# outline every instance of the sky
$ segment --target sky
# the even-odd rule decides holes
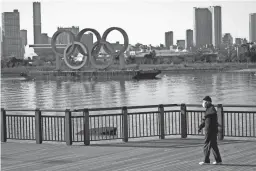
[[[106,29],[113,26],[123,28],[128,34],[130,44],[140,43],[145,44],[159,45],[160,43],[164,44],[164,33],[168,31],[174,31],[174,42],[179,39],[185,39],[185,34],[187,29],[193,29],[193,7],[207,7],[217,5],[222,6],[222,33],[230,33],[234,38],[239,37],[249,39],[249,13],[256,13],[256,0],[246,1],[211,1],[207,0],[196,1],[188,0],[184,1],[172,0],[38,0],[41,4],[41,13],[42,33],[47,33],[51,37],[57,29],[58,26],[66,27],[75,26],[79,26],[80,30],[84,28],[94,28],[102,35]],[[20,13],[20,29],[26,29],[28,32],[28,44],[33,44],[33,0],[1,0],[1,12],[10,12],[14,9],[18,9]],[[122,44],[123,40],[122,36],[118,31],[114,31],[109,34],[107,40],[110,42],[114,42],[118,41]]]

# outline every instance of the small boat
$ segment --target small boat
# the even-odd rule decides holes
[[[136,80],[143,79],[155,79],[157,75],[161,73],[161,71],[159,70],[139,70],[141,71],[137,71],[136,75],[132,78],[134,79],[138,79]]]

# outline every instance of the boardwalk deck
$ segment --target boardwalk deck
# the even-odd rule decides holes
[[[95,142],[89,146],[84,146],[80,144],[75,144],[72,146],[67,146],[63,143],[48,143],[44,142],[40,146],[33,141],[28,142],[20,141],[11,141],[1,144],[1,165],[2,171],[18,170],[31,171],[69,170],[98,171],[129,171],[133,170],[140,171],[140,170],[153,171],[157,170],[161,171],[165,170],[172,171],[178,170],[185,171],[204,171],[208,170],[215,171],[219,170],[228,171],[234,170],[251,171],[256,170],[256,138],[231,138],[225,137],[225,140],[219,142],[220,151],[223,159],[223,165],[209,165],[201,166],[197,163],[202,160],[203,156],[202,148],[203,144],[203,137],[197,137],[191,136],[186,139],[174,138],[162,140],[139,140],[126,143],[118,142]],[[214,161],[212,154],[211,155],[211,161]]]

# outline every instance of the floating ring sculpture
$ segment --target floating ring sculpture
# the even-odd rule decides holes
[[[87,46],[82,43],[78,42],[77,43],[76,41],[71,44],[70,44],[65,48],[64,53],[64,60],[67,66],[72,69],[79,69],[83,67],[86,63],[86,61],[90,59],[91,58],[91,54],[90,54]],[[68,51],[70,47],[72,47],[73,44],[75,44],[73,45],[78,45],[78,47],[80,47],[83,51],[85,55],[83,56],[88,55],[88,56],[86,60],[83,60],[83,61],[80,65],[76,66],[71,65],[68,61],[67,58],[69,55],[67,54],[67,50]],[[87,54],[85,53],[86,51],[87,53]]]
[[[60,30],[56,31],[52,37],[52,39],[51,44],[53,52],[57,55],[64,58],[66,65],[72,69],[79,69],[85,65],[86,61],[85,59],[80,66],[73,66],[68,63],[67,57],[71,55],[76,49],[76,47],[78,51],[85,56],[88,55],[86,60],[90,60],[91,63],[94,68],[101,69],[105,69],[107,68],[113,63],[114,57],[118,56],[125,52],[129,44],[129,41],[127,33],[122,29],[118,27],[109,27],[103,34],[102,38],[97,30],[90,28],[86,28],[82,30],[75,36],[71,31],[67,30]],[[120,51],[116,53],[114,49],[110,43],[106,41],[108,35],[112,30],[116,30],[118,31],[123,35],[124,41],[124,46]],[[71,44],[67,45],[65,49],[63,54],[59,52],[58,51],[56,47],[56,41],[58,36],[64,32],[68,33],[71,37]],[[91,52],[89,51],[87,46],[82,43],[81,44],[81,39],[84,33],[89,31],[93,32],[97,38],[97,42],[94,43]],[[97,65],[94,57],[100,53],[98,52],[100,52],[102,45],[104,50],[107,54],[111,56],[110,61],[105,65]],[[87,55],[86,53],[85,51],[87,51]]]
[[[82,30],[77,34],[76,39],[77,42],[81,42],[81,37],[82,39],[83,34],[90,31],[90,32],[94,33],[97,39],[97,43],[98,42],[101,40],[101,36],[97,30],[90,28],[86,28]],[[77,46],[79,52],[84,55],[85,55],[83,51],[79,45],[78,48]],[[96,51],[97,53],[100,52],[101,47],[99,47],[101,46],[97,47]]]
[[[114,57],[114,54],[115,52],[112,46],[109,42],[105,41],[100,40],[102,41],[94,43],[92,50],[91,56],[90,57],[90,61],[93,67],[97,68],[98,69],[105,69],[112,65],[114,60],[113,61]],[[102,46],[102,45],[107,47],[109,51],[109,53],[108,53],[110,56],[110,61],[105,65],[97,65],[95,60],[94,58],[97,54],[98,56],[98,52],[97,48]]]
[[[107,37],[110,32],[114,30],[116,30],[120,32],[123,36],[124,40],[124,45],[123,49],[119,51],[116,55],[118,56],[126,51],[127,48],[129,44],[129,41],[127,33],[121,28],[117,27],[111,27],[109,28],[104,32],[102,37],[102,41],[106,42]],[[111,53],[107,46],[105,44],[103,47],[104,49],[107,53]]]

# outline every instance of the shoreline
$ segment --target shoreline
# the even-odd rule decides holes
[[[211,63],[213,64],[205,63],[198,63],[196,64],[179,64],[175,65],[165,64],[152,65],[148,64],[139,65],[139,68],[136,68],[136,65],[128,65],[126,66],[126,70],[149,70],[156,69],[160,70],[164,72],[193,72],[208,71],[229,72],[255,72],[256,74],[256,63],[251,63],[247,64],[241,63]],[[40,66],[38,67],[24,67],[6,68],[2,68],[1,71],[1,77],[12,76],[20,76],[21,71],[22,72],[26,73],[30,72],[47,71],[56,71],[54,66]],[[106,71],[112,71],[119,70],[119,66],[117,65],[113,65]],[[96,70],[91,68],[87,68],[83,70],[80,71],[89,72],[94,71]],[[71,70],[63,67],[62,66],[61,71],[73,71]]]

